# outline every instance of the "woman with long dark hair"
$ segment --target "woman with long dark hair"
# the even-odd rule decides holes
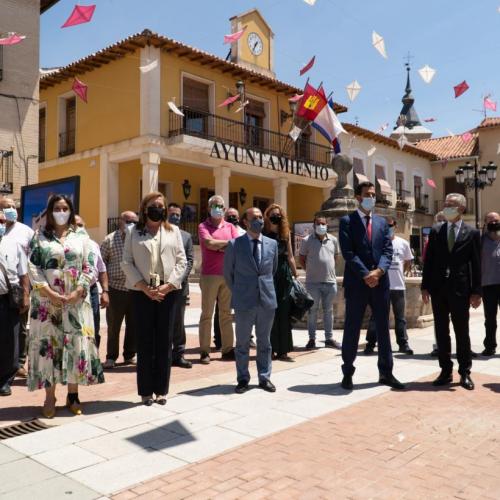
[[[78,415],[83,412],[78,393],[78,386],[105,382],[95,342],[93,317],[89,294],[89,288],[92,277],[91,268],[95,257],[91,250],[88,236],[76,230],[74,209],[71,199],[64,195],[54,195],[49,200],[46,211],[46,226],[35,233],[30,245],[29,271],[33,290],[31,296],[31,313],[28,355],[28,387],[30,391],[45,388],[46,396],[42,411],[45,418],[53,418],[56,410],[56,384],[68,385],[66,404],[72,413]]]
[[[276,295],[278,304],[271,333],[271,338],[272,350],[277,359],[284,361],[293,361],[287,354],[293,350],[293,343],[290,313],[290,294],[293,282],[293,277],[297,276],[296,266],[292,250],[289,225],[287,215],[281,206],[277,204],[271,204],[266,210],[264,214],[264,235],[276,240],[278,244],[278,268],[274,278]]]
[[[138,392],[146,406],[152,406],[154,395],[158,404],[165,405],[168,392],[172,358],[172,344],[175,297],[171,292],[181,288],[182,281],[187,264],[182,238],[178,227],[167,222],[166,205],[165,197],[160,192],[152,192],[143,198],[140,205],[138,224],[127,232],[124,245],[122,268],[126,276],[126,286],[133,291],[134,322],[136,320],[137,342],[137,374]]]

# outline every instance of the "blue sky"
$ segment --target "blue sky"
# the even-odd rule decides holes
[[[493,101],[500,98],[500,66],[497,62],[500,49],[500,25],[499,0],[421,0],[410,2],[395,0],[318,0],[313,8],[301,0],[94,0],[97,6],[93,22],[72,28],[60,29],[77,0],[63,0],[41,17],[41,65],[45,67],[65,65],[143,29],[147,28],[223,57],[227,55],[228,46],[222,45],[223,35],[230,32],[229,17],[257,6],[275,32],[275,68],[278,78],[294,85],[303,86],[306,76],[300,77],[297,70],[315,54],[317,65],[308,73],[314,85],[322,81],[327,90],[332,91],[335,101],[348,105],[349,111],[341,116],[342,120],[353,123],[357,117],[361,126],[376,130],[381,124],[389,122],[392,128],[400,110],[405,81],[404,63],[407,52],[412,53],[412,84],[417,110],[421,119],[435,117],[437,121],[428,125],[437,136],[463,132],[476,126],[483,117],[473,109],[482,109],[482,96],[491,93]],[[388,59],[383,59],[370,44],[373,29],[385,37]],[[431,85],[423,83],[416,70],[426,64],[438,70]],[[357,99],[350,104],[344,87],[356,78],[363,87]],[[465,79],[471,88],[458,99],[454,98],[452,87]],[[80,0],[85,6],[93,2]]]

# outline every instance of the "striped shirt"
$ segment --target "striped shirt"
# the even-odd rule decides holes
[[[125,275],[121,268],[121,264],[124,246],[125,236],[119,229],[107,235],[101,246],[101,252],[102,258],[106,266],[109,280],[109,286],[114,289],[124,291],[128,291],[128,289],[125,285]]]

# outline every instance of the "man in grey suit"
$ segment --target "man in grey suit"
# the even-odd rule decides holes
[[[248,368],[250,343],[252,327],[255,326],[257,345],[257,368],[259,380],[259,387],[269,392],[275,392],[276,388],[270,380],[271,372],[271,354],[270,334],[277,305],[273,276],[277,269],[278,259],[277,242],[261,234],[264,225],[262,213],[260,209],[253,207],[246,210],[248,230],[246,234],[230,241],[225,251],[224,264],[224,278],[232,293],[231,305],[235,312],[236,332],[236,344],[235,353],[238,383],[235,392],[240,394],[245,392],[249,389],[250,374]]]

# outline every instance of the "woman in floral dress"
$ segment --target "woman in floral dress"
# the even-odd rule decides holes
[[[49,200],[46,213],[46,227],[36,232],[31,244],[29,270],[32,287],[30,331],[28,353],[29,364],[28,377],[28,389],[32,391],[45,388],[46,396],[42,412],[47,419],[55,415],[56,400],[55,393],[56,384],[69,385],[66,404],[72,413],[79,415],[82,411],[78,395],[78,386],[105,382],[94,338],[94,326],[89,294],[91,275],[90,267],[95,257],[90,250],[88,235],[76,231],[74,209],[70,198],[63,195],[54,195]]]

